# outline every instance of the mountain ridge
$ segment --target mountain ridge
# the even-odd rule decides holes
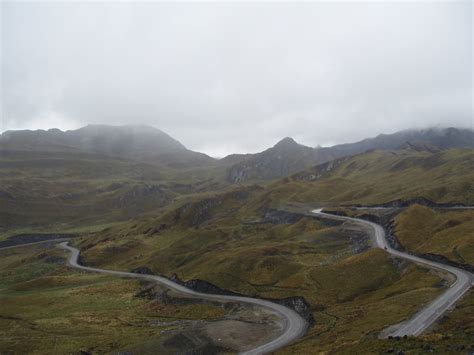
[[[6,131],[0,135],[0,150],[18,150],[63,151],[95,153],[147,162],[167,165],[175,167],[189,167],[214,164],[215,160],[205,154],[187,149],[184,145],[163,131],[152,126],[140,125],[125,125],[121,126],[101,125],[88,125],[75,130],[62,131],[55,128],[47,130],[32,130]]]
[[[474,148],[474,130],[450,127],[443,129],[407,130],[396,132],[392,134],[381,134],[375,137],[365,139],[357,142],[340,144],[329,147],[319,147],[313,148],[299,144],[291,138],[284,138],[271,148],[259,153],[242,156],[240,161],[234,156],[235,163],[227,169],[227,180],[232,183],[240,183],[249,180],[269,180],[281,178],[316,165],[321,164],[339,158],[365,152],[371,150],[391,150],[402,149],[427,150],[432,152],[452,148]]]

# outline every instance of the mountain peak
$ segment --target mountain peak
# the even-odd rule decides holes
[[[290,137],[285,137],[276,144],[275,143],[274,148],[288,148],[297,147],[301,146],[292,138]]]

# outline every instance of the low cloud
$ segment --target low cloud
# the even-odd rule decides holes
[[[121,124],[149,124],[164,130],[192,149],[219,156],[234,152],[254,152],[266,148],[285,136],[291,136],[302,143],[312,146],[353,141],[383,132],[388,133],[402,129],[435,126],[473,127],[472,86],[472,4],[468,1],[454,2],[390,2],[238,3],[203,4],[193,3],[130,2],[78,3],[2,2],[1,92],[3,101],[0,130],[55,127],[71,129],[90,123]]]

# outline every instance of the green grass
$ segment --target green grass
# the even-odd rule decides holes
[[[223,308],[205,304],[193,304],[177,306],[151,302],[134,296],[140,288],[138,281],[119,279],[107,276],[77,272],[55,264],[49,264],[45,261],[47,256],[61,256],[63,252],[36,247],[1,251],[0,267],[0,350],[9,352],[46,354],[85,351],[101,353],[122,349],[133,344],[139,344],[152,340],[158,343],[167,338],[159,333],[167,329],[167,325],[155,326],[150,323],[151,320],[171,321],[178,319],[216,319],[227,313]]]
[[[405,265],[399,268],[385,252],[373,249],[357,254],[353,253],[354,241],[350,238],[355,234],[349,226],[340,227],[328,225],[310,218],[305,218],[294,224],[262,224],[254,225],[232,224],[232,219],[223,216],[221,220],[215,217],[195,230],[179,225],[155,235],[141,234],[143,226],[138,225],[128,230],[110,230],[101,242],[95,241],[93,246],[85,239],[81,246],[90,245],[84,253],[84,262],[112,268],[126,270],[143,265],[151,267],[155,272],[169,275],[175,272],[184,279],[201,278],[227,289],[259,297],[278,298],[293,296],[304,296],[311,305],[316,324],[303,339],[282,352],[305,353],[310,351],[348,350],[352,344],[375,339],[380,331],[409,317],[441,292],[438,276],[414,265]],[[226,205],[221,204],[220,212]]]
[[[73,180],[88,169],[55,179],[43,170],[33,185],[28,187],[29,171],[19,178],[21,183],[7,174],[2,176],[9,192],[13,188],[25,188],[26,214],[33,213],[33,222],[48,221],[41,226],[50,232],[52,226],[84,232],[84,237],[74,242],[82,249],[85,264],[126,271],[139,266],[148,266],[156,273],[168,275],[176,272],[182,279],[201,278],[224,288],[250,295],[275,298],[303,295],[311,305],[316,324],[305,337],[281,352],[296,354],[320,351],[352,352],[386,351],[392,342],[376,338],[382,329],[406,319],[441,292],[439,277],[424,269],[408,264],[399,265],[380,249],[354,253],[367,243],[362,237],[356,239],[351,225],[335,226],[307,217],[294,224],[248,223],[257,221],[271,208],[292,206],[296,210],[355,203],[374,204],[402,198],[425,197],[437,202],[474,203],[473,182],[473,150],[452,150],[439,153],[405,151],[387,152],[371,152],[340,160],[336,165],[316,168],[265,186],[212,187],[221,171],[195,171],[177,181],[189,186],[176,187],[171,180],[172,172],[154,173],[139,165],[116,177],[106,175]],[[130,292],[120,286],[123,280],[114,280],[92,275],[72,276],[42,265],[40,260],[30,260],[24,264],[21,259],[0,261],[2,280],[0,296],[19,303],[17,312],[29,321],[41,314],[28,294],[37,295],[42,312],[54,312],[55,303],[48,303],[48,299],[63,299],[64,294],[89,299],[84,318],[78,318],[78,332],[84,329],[88,345],[94,340],[103,350],[140,341],[141,333],[137,329],[136,338],[119,337],[123,330],[111,320],[101,325],[111,329],[105,338],[93,338],[92,329],[97,330],[96,319],[88,323],[89,307],[110,305],[109,314],[115,314],[114,307],[126,307]],[[471,233],[471,214],[439,215],[431,211],[409,209],[400,219],[397,228],[405,235],[401,237],[428,252],[446,253],[453,258],[472,260]],[[145,183],[165,186],[172,199],[160,208],[159,201],[132,199],[130,214],[113,203]],[[109,186],[114,181],[127,181],[123,190],[88,195],[66,206],[52,197],[74,187],[75,191],[89,191],[101,186]],[[159,314],[201,317],[214,314],[212,310],[188,309],[159,310]],[[133,320],[151,311],[143,305],[124,315]],[[460,320],[452,334],[460,334],[460,324],[473,315],[469,306],[466,314],[456,313]],[[62,329],[66,321],[58,320],[47,329]],[[4,213],[16,212],[20,207],[5,206]],[[431,221],[426,226],[419,223],[424,215]],[[38,273],[30,280],[25,276],[34,271]],[[422,339],[413,342],[417,346],[427,343]],[[21,224],[15,228],[35,229]],[[73,312],[71,304],[63,312]],[[12,320],[2,329],[9,330]],[[21,270],[16,274],[8,274],[11,270]],[[71,344],[60,349],[73,349]],[[402,344],[410,346],[411,339]],[[416,229],[423,232],[415,236]]]
[[[433,253],[442,255],[458,263],[468,263],[474,266],[474,210],[456,210],[441,212],[436,211],[424,206],[416,205],[412,205],[399,214],[395,219],[396,225],[396,236],[404,247],[411,251],[418,253]]]
[[[271,185],[266,194],[262,196],[261,201],[276,206],[281,206],[294,203],[311,203],[322,206],[336,206],[342,204],[376,204],[399,199],[409,199],[417,197],[424,197],[436,202],[455,202],[469,204],[474,204],[474,151],[470,149],[454,149],[436,153],[405,151],[395,151],[391,152],[377,151],[357,155],[351,158],[345,158],[338,160],[332,165],[325,165],[300,173]]]

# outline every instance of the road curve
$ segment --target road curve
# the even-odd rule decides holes
[[[222,302],[237,302],[255,305],[266,308],[279,316],[283,322],[283,332],[276,338],[253,349],[248,350],[242,353],[248,355],[261,354],[275,351],[292,342],[303,335],[306,331],[308,325],[306,321],[294,311],[284,306],[269,301],[247,297],[209,294],[202,293],[191,290],[168,279],[163,277],[151,275],[108,270],[83,266],[78,263],[78,259],[80,251],[73,247],[68,245],[68,242],[64,242],[57,245],[61,248],[71,252],[68,263],[71,267],[90,272],[94,272],[122,277],[133,278],[156,282],[166,286],[190,297]]]
[[[408,320],[384,332],[382,337],[397,336],[418,336],[432,325],[468,291],[474,282],[474,276],[470,272],[454,267],[429,260],[395,250],[388,243],[384,229],[378,224],[364,220],[355,218],[323,213],[321,209],[317,209],[310,212],[313,214],[336,220],[347,220],[371,227],[374,231],[374,245],[397,257],[409,260],[426,267],[450,273],[456,277],[456,281],[441,295]]]

